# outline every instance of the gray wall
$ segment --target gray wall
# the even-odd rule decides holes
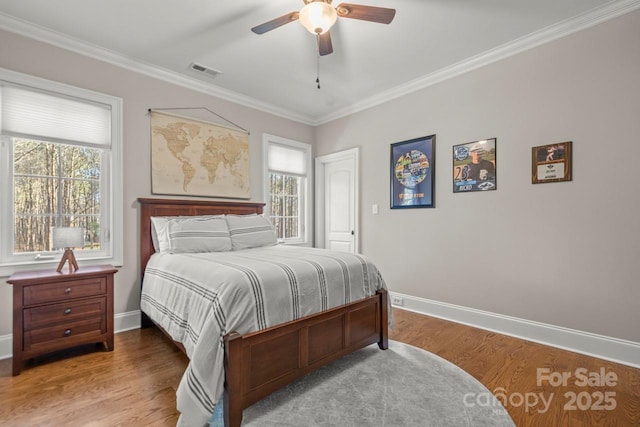
[[[121,68],[7,32],[0,31],[0,67],[120,97],[124,99],[124,136],[123,140],[124,174],[124,265],[115,276],[115,313],[123,313],[139,309],[138,215],[136,198],[150,196],[150,142],[148,108],[205,106],[250,131],[251,201],[262,201],[262,134],[267,133],[313,144],[314,129],[308,126],[245,107]],[[10,334],[12,330],[11,286],[2,278],[0,282],[0,336]],[[203,119],[216,122],[213,115],[201,115]]]
[[[637,261],[640,253],[640,183],[638,176],[640,152],[640,12],[634,12],[360,113],[317,127],[316,154],[321,155],[353,147],[361,147],[361,250],[376,262],[392,291],[419,297],[640,342],[640,274]],[[391,143],[436,133],[436,209],[389,210],[389,174],[379,172],[388,170]],[[452,145],[493,137],[497,137],[498,190],[485,193],[452,194]],[[531,147],[573,140],[574,181],[531,185]],[[380,215],[371,215],[371,204],[380,204]]]

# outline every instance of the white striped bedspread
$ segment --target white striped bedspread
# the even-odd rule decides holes
[[[223,392],[224,370],[223,362],[224,350],[223,335],[233,331],[243,334],[259,330],[373,295],[386,286],[377,268],[365,256],[349,253],[279,245],[266,247],[224,252],[180,254],[157,253],[152,256],[145,270],[141,301],[141,310],[166,330],[173,339],[183,344],[190,361],[177,391],[177,407],[181,414],[178,426],[202,426],[206,424]]]

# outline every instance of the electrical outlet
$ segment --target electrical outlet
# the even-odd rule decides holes
[[[398,306],[402,306],[404,305],[404,301],[403,298],[396,296],[392,296],[392,305]]]

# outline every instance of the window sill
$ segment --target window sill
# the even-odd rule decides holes
[[[311,244],[307,242],[301,242],[303,241],[297,242],[291,242],[283,241],[279,241],[278,244],[289,246],[312,247],[311,246]]]
[[[34,270],[55,269],[60,261],[59,257],[56,259],[50,260],[36,261],[17,263],[9,263],[0,265],[0,278],[6,278],[17,272]],[[97,258],[79,259],[77,260],[80,267],[85,266],[99,265],[107,263],[112,265],[115,267],[122,267],[123,264],[121,260],[117,260],[112,257],[105,257],[103,258]]]

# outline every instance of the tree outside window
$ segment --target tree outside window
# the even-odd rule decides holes
[[[282,240],[297,239],[302,239],[301,232],[300,214],[302,178],[285,174],[275,173],[270,173],[270,218],[275,228],[277,237]]]
[[[52,251],[50,234],[52,227],[80,227],[84,229],[85,247],[76,249],[100,249],[101,190],[100,186],[102,158],[102,149],[16,138],[10,138],[13,145],[14,217],[14,254]]]

